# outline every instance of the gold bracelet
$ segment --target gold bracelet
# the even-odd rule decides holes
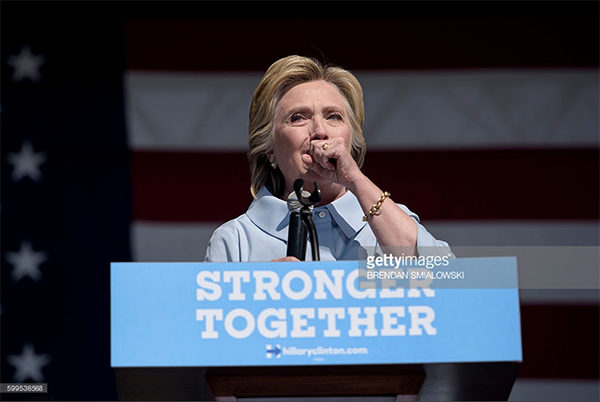
[[[380,197],[379,199],[363,217],[363,221],[368,221],[369,217],[375,215],[380,215],[381,213],[381,207],[386,198],[391,196],[390,192],[384,191]]]

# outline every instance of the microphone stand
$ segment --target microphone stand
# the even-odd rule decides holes
[[[288,239],[287,256],[294,256],[303,262],[305,259],[306,251],[307,235],[310,236],[311,245],[312,261],[320,261],[320,256],[317,232],[312,216],[314,205],[321,201],[321,193],[316,182],[314,183],[315,189],[312,194],[303,189],[304,181],[298,178],[294,183],[294,190],[296,201],[291,197],[288,198],[288,208],[290,208],[290,221]]]

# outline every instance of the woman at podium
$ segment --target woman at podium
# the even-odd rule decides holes
[[[288,196],[294,192],[294,183],[299,179],[303,180],[305,190],[315,193],[315,182],[320,192],[320,200],[312,210],[312,221],[318,235],[318,250],[321,260],[357,260],[359,248],[387,250],[400,249],[408,255],[451,255],[448,244],[433,237],[419,222],[418,216],[403,205],[394,202],[391,194],[369,179],[361,170],[366,151],[366,144],[363,136],[364,110],[363,92],[359,81],[351,72],[336,66],[325,66],[313,59],[294,55],[277,60],[269,67],[253,94],[249,116],[249,159],[251,175],[251,191],[254,198],[246,213],[227,222],[214,231],[208,245],[205,261],[214,262],[270,261],[299,261],[289,253],[288,242],[290,215],[288,208]],[[398,180],[403,180],[399,171]]]

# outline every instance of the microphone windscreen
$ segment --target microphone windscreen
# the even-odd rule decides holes
[[[288,210],[292,212],[297,211],[299,211],[303,206],[299,200],[294,190],[289,194],[287,202]],[[306,198],[310,197],[311,193],[303,189],[302,194],[302,196]]]

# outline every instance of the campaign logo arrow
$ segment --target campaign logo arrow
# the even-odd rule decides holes
[[[274,345],[267,344],[266,347],[266,357],[270,359],[274,356],[277,358],[281,358],[281,346],[279,345]]]

